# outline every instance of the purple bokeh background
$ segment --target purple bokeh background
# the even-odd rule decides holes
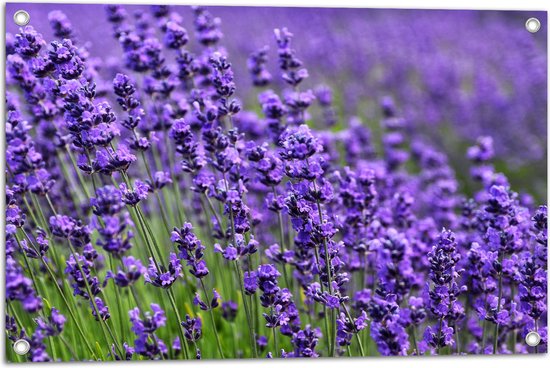
[[[547,16],[546,12],[438,10],[300,8],[207,6],[214,16],[221,18],[224,37],[221,42],[226,49],[233,66],[239,96],[248,109],[256,109],[256,97],[246,67],[246,60],[250,53],[268,44],[271,49],[269,68],[276,73],[276,66],[273,28],[288,27],[295,35],[293,45],[312,77],[307,82],[324,83],[334,89],[337,106],[348,116],[359,115],[374,123],[379,117],[379,99],[387,94],[394,97],[404,116],[425,129],[424,133],[448,152],[455,166],[460,165],[463,149],[481,135],[491,135],[495,139],[497,154],[502,161],[499,169],[510,176],[513,182],[542,197],[546,190],[546,115]],[[72,22],[78,41],[87,44],[92,57],[99,57],[109,66],[109,59],[119,59],[122,54],[118,42],[113,38],[111,26],[106,20],[103,4],[82,4],[8,3],[6,7],[6,30],[14,35],[20,28],[13,23],[13,13],[19,9],[27,10],[31,17],[30,24],[41,32],[47,41],[53,38],[47,18],[51,10],[62,10]],[[182,25],[193,35],[193,19],[190,6],[174,6],[183,19]],[[530,16],[541,19],[542,27],[536,35],[526,31],[523,24]],[[139,10],[149,12],[148,5],[124,5],[130,15]]]

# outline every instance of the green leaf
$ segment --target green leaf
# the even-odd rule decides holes
[[[104,361],[106,360],[101,348],[101,347],[98,341],[95,342],[95,343],[97,351],[98,351],[98,354],[101,360]]]

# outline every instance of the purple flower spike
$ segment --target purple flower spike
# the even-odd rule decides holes
[[[153,258],[149,259],[150,263],[146,273],[144,274],[144,278],[146,282],[154,286],[166,289],[171,287],[174,282],[182,275],[182,267],[178,258],[175,253],[170,253],[169,258],[169,262],[167,268],[162,265],[157,266]]]

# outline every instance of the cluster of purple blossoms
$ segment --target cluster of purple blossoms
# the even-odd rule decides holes
[[[464,317],[464,309],[458,298],[461,292],[466,291],[466,286],[462,288],[456,283],[461,271],[455,268],[461,257],[457,254],[455,235],[450,231],[443,229],[432,250],[429,254],[430,268],[429,278],[433,284],[429,291],[430,300],[429,305],[430,310],[438,321],[436,326],[427,328],[425,334],[425,339],[429,345],[437,349],[438,352],[443,347],[450,345],[454,343],[453,334],[457,321]]]
[[[356,319],[352,320],[345,315],[344,313],[340,313],[340,315],[336,322],[337,326],[337,330],[336,341],[340,347],[350,346],[353,335],[358,333],[367,327],[368,323],[368,318],[367,314],[365,310],[363,310],[361,315]]]
[[[128,215],[119,216],[124,204],[121,191],[111,185],[97,189],[96,197],[90,199],[90,204],[92,205],[94,214],[97,216],[97,229],[101,237],[96,243],[113,256],[119,257],[126,253],[132,246],[130,241],[133,237],[133,232],[127,228],[134,226]]]
[[[372,321],[371,326],[371,335],[377,346],[380,353],[385,356],[398,355],[406,355],[409,348],[409,337],[406,331],[406,326],[401,316],[399,306],[397,302],[396,294],[387,293],[384,289],[379,288],[376,295],[370,301],[367,308],[368,315]]]
[[[193,304],[199,307],[201,310],[208,311],[218,307],[220,304],[221,297],[219,293],[218,293],[216,289],[213,289],[213,296],[211,300],[206,302],[202,300],[199,294],[195,292],[195,296],[193,299]]]
[[[66,319],[57,309],[51,308],[50,317],[40,317],[35,319],[36,324],[36,328],[29,340],[30,348],[29,353],[31,362],[48,362],[52,361],[51,357],[47,353],[45,340],[51,337],[59,336],[63,331]]]
[[[281,288],[278,283],[278,279],[281,275],[274,265],[270,264],[261,264],[256,271],[245,274],[245,288],[248,294],[254,294],[258,287],[262,293],[260,296],[261,305],[265,308],[269,308],[269,313],[263,313],[266,323],[266,327],[274,329],[281,326],[281,334],[290,336],[299,329],[300,323],[300,319],[297,308],[292,299],[292,295],[287,288]]]
[[[187,265],[191,268],[190,273],[197,278],[200,279],[208,275],[209,271],[203,258],[205,248],[193,232],[193,226],[189,223],[185,223],[181,229],[174,228],[171,235],[171,241],[176,244],[180,253],[178,254],[179,258],[186,261]]]
[[[184,335],[188,342],[192,343],[196,346],[197,341],[201,338],[202,334],[202,322],[200,318],[201,317],[193,318],[186,314],[185,320],[181,322],[185,332]],[[195,354],[196,359],[201,359],[201,354],[200,350],[196,347],[196,356]]]
[[[213,249],[217,252],[221,253],[226,260],[234,261],[242,257],[248,256],[253,254],[257,252],[259,243],[252,237],[247,244],[242,234],[235,234],[235,238],[236,244],[229,243],[227,247],[224,250],[220,244],[215,244]]]
[[[138,308],[134,308],[128,312],[129,317],[132,324],[132,330],[136,335],[137,337],[134,342],[135,346],[135,353],[151,359],[156,358],[160,359],[161,356],[167,354],[167,348],[163,341],[155,334],[158,329],[166,324],[166,315],[159,305],[155,304],[150,304],[151,312],[147,311],[142,311]]]
[[[110,318],[109,308],[100,296],[102,289],[100,281],[96,274],[95,268],[96,268],[95,260],[98,258],[98,254],[91,244],[87,243],[82,249],[82,255],[77,253],[71,254],[66,263],[65,273],[72,278],[73,295],[79,295],[89,301],[93,316],[98,320],[105,321]]]
[[[268,60],[268,53],[269,49],[266,45],[264,47],[250,54],[247,63],[248,69],[253,78],[253,82],[254,86],[258,87],[262,87],[267,85],[272,81],[272,77],[269,71],[266,67],[266,64]]]
[[[147,271],[144,275],[145,282],[149,283],[154,286],[166,289],[171,287],[178,278],[182,276],[182,267],[178,258],[175,253],[170,253],[169,257],[169,261],[167,267],[161,264],[157,264],[155,260],[151,257],[149,261],[149,265]]]
[[[127,287],[135,284],[139,280],[141,276],[145,274],[147,270],[143,265],[140,260],[135,258],[131,256],[122,257],[122,267],[119,267],[117,272],[112,271],[108,271],[106,279],[112,278],[117,286],[122,287]]]
[[[6,260],[6,299],[12,301],[16,300],[21,302],[24,310],[28,312],[36,312],[42,308],[42,301],[36,293],[31,280],[24,275],[22,267],[18,263],[13,257],[9,256]]]

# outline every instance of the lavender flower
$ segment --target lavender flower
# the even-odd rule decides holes
[[[466,289],[460,288],[456,282],[461,271],[456,269],[456,265],[460,259],[456,249],[455,235],[450,231],[443,229],[434,246],[429,255],[430,265],[430,271],[429,275],[433,285],[429,293],[430,299],[430,309],[439,321],[438,330],[442,332],[434,338],[433,333],[427,333],[427,343],[439,350],[442,347],[452,344],[455,340],[447,336],[450,330],[454,331],[453,327],[448,327],[446,323],[449,322],[454,323],[463,316],[464,312],[462,305],[458,300],[458,295]]]
[[[157,265],[153,259],[154,258],[150,258],[149,266],[146,273],[144,274],[145,282],[150,284],[154,286],[166,289],[171,287],[174,282],[182,275],[182,267],[175,253],[170,253],[169,258],[169,262],[167,268],[161,265]]]
[[[155,331],[166,324],[166,317],[164,311],[156,304],[152,304],[150,305],[152,313],[148,311],[140,311],[139,308],[134,308],[128,312],[129,317],[132,324],[132,331],[138,336],[134,342],[135,346],[135,353],[142,355],[151,359],[161,355],[167,354],[167,349],[163,341],[156,336]]]
[[[180,250],[179,257],[184,260],[191,269],[191,274],[200,279],[208,275],[209,271],[203,258],[203,252],[205,248],[192,231],[193,227],[190,223],[185,223],[181,229],[174,228],[171,237],[172,242],[176,243],[179,250]]]

